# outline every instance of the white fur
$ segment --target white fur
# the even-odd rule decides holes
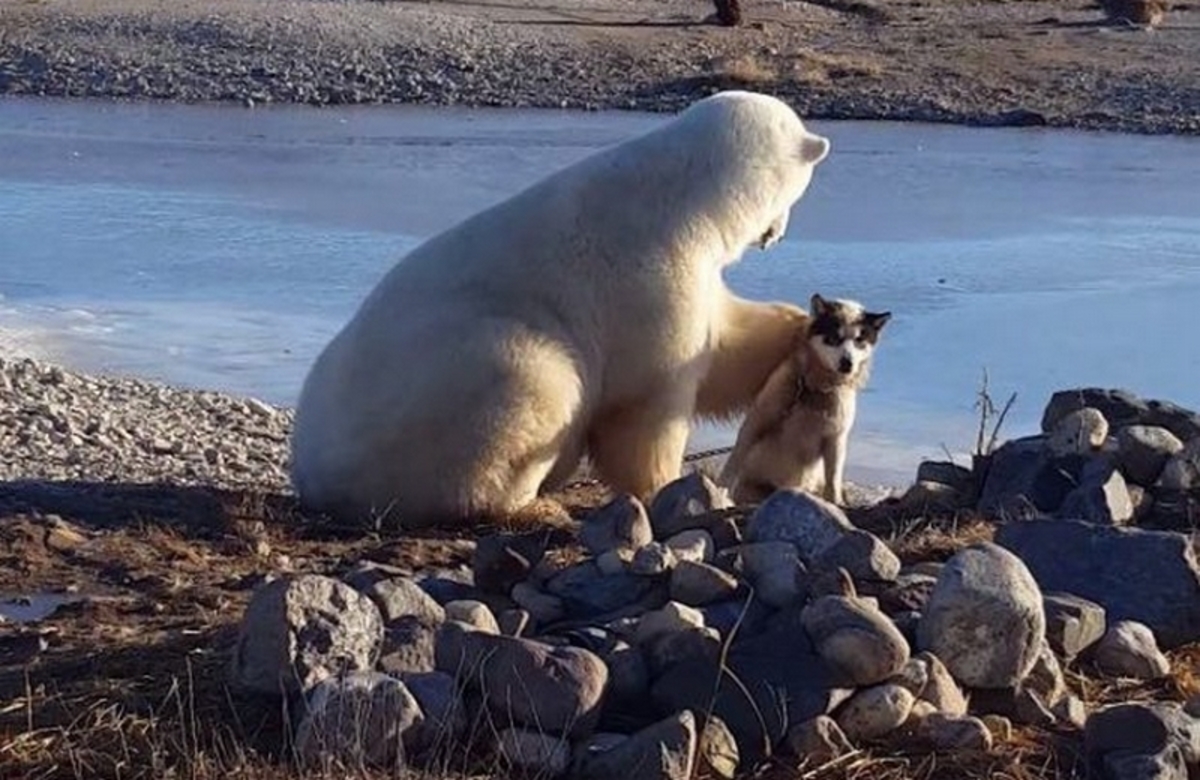
[[[754,350],[755,332],[778,331],[781,340],[797,315],[787,307],[741,301],[726,289],[720,273],[749,247],[781,239],[789,211],[808,186],[813,168],[828,154],[829,142],[808,132],[794,112],[779,100],[755,93],[726,92],[701,101],[655,131],[589,157],[427,241],[392,268],[316,360],[300,394],[293,441],[292,479],[305,505],[345,514],[387,513],[391,522],[411,524],[520,509],[543,488],[565,480],[588,453],[615,488],[645,496],[678,474],[691,418],[699,411],[721,415],[752,400],[720,385],[742,381],[719,353]]]

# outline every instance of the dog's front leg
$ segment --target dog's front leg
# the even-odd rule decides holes
[[[822,454],[825,476],[823,495],[826,500],[840,506],[844,504],[844,473],[848,439],[848,433],[826,438],[823,443]]]

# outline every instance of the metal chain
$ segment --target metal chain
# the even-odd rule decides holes
[[[720,447],[687,454],[683,458],[683,463],[692,463],[709,458],[714,456],[726,454],[733,450],[733,446]],[[562,486],[563,490],[597,484],[601,481],[597,478],[585,478],[571,481]]]

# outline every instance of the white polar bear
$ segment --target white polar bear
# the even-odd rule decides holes
[[[813,169],[829,153],[828,139],[808,132],[790,106],[767,95],[732,90],[701,100],[661,127],[573,164],[422,244],[389,271],[313,364],[299,399],[292,445],[292,480],[304,506],[362,522],[369,516],[403,527],[516,514],[571,475],[586,454],[610,487],[645,498],[678,475],[693,417],[728,417],[745,409],[789,349],[805,315],[795,306],[741,300],[726,289],[721,272],[753,244],[765,248],[784,236],[790,209],[808,187]]]

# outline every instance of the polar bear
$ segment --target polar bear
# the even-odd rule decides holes
[[[316,359],[300,391],[292,442],[292,480],[303,506],[345,518],[405,527],[518,514],[572,474],[585,455],[611,488],[646,499],[679,474],[692,419],[731,417],[748,407],[774,367],[787,355],[805,314],[791,304],[750,302],[727,289],[721,273],[751,246],[767,248],[784,237],[789,214],[831,146],[826,138],[810,132],[788,104],[765,94],[729,90],[699,101],[656,129],[575,163],[426,241],[392,267]]]

